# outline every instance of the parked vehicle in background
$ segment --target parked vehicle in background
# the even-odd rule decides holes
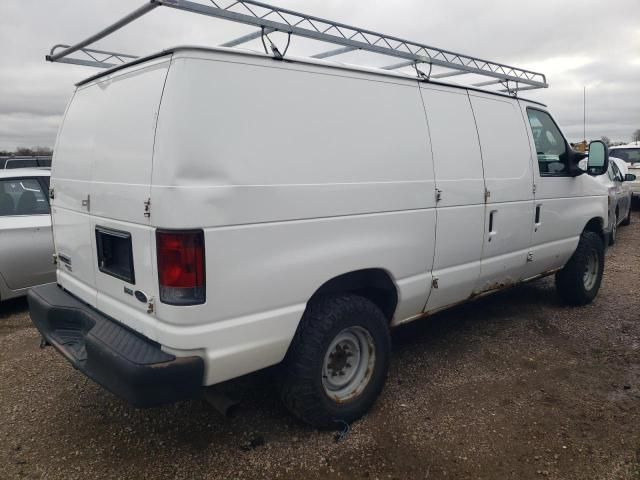
[[[608,150],[602,142],[592,142],[585,171],[577,165],[583,154],[574,153],[544,104],[505,94],[427,80],[427,76],[290,56],[285,59],[274,45],[274,55],[225,48],[177,47],[101,73],[78,84],[58,133],[52,179],[52,212],[58,264],[57,284],[29,291],[30,316],[42,335],[79,370],[136,406],[150,406],[196,395],[206,387],[279,363],[280,396],[291,412],[312,425],[330,427],[359,418],[371,407],[384,385],[391,356],[391,328],[522,282],[556,273],[557,292],[568,304],[585,305],[597,296],[604,268],[604,230],[608,222],[607,190],[591,176],[608,171]],[[407,62],[407,53],[378,45],[374,47]],[[199,10],[227,16],[223,9],[201,5]],[[318,29],[296,30],[326,40]],[[486,85],[500,84],[497,68]],[[527,71],[524,80],[543,75]]]
[[[628,184],[625,180],[627,167],[624,161],[610,157],[609,167],[606,173],[595,178],[608,189],[609,201],[609,219],[608,226],[606,230],[609,245],[615,245],[617,234],[617,229],[619,225],[629,225],[631,220],[631,204],[632,196]]]
[[[51,168],[52,156],[8,156],[6,157],[0,157],[0,169],[30,168],[35,168],[40,167],[47,168]]]
[[[636,143],[611,147],[610,154],[612,156],[624,160],[629,168],[627,173],[635,175],[636,179],[634,180],[630,180],[628,184],[633,196],[640,196],[640,144]]]
[[[10,169],[0,171],[0,301],[25,295],[30,287],[55,281],[55,267],[52,260],[53,244],[48,194],[50,171],[43,169]]]

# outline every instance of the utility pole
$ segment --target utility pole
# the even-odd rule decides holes
[[[583,91],[583,136],[584,142],[585,148],[587,144],[586,133],[586,86],[584,86]]]

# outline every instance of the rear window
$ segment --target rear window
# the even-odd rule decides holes
[[[0,158],[0,169],[34,168],[41,167],[50,168],[52,163],[51,158],[49,157],[32,157],[30,158]]]
[[[36,178],[21,178],[15,179],[0,180],[0,216],[31,215],[49,214],[49,205],[47,197],[44,193],[40,183]]]
[[[640,163],[640,148],[632,148],[616,149],[614,148],[610,150],[610,156],[622,159],[623,160],[628,163]]]
[[[36,159],[7,159],[5,164],[5,168],[7,169],[26,168],[30,168],[37,167],[38,163]]]

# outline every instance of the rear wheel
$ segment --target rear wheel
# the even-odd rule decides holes
[[[305,422],[317,427],[338,427],[341,421],[349,423],[365,414],[375,401],[383,387],[390,359],[390,338],[387,319],[376,305],[364,298],[356,295],[340,295],[313,300],[308,306],[284,363],[281,382],[281,396],[286,407],[296,416]]]
[[[556,274],[556,287],[560,296],[566,303],[574,305],[584,305],[590,303],[596,296],[600,287],[604,268],[604,245],[599,235],[594,232],[587,231],[582,233],[578,246],[572,257],[562,270]]]

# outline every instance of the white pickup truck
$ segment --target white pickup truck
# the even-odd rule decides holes
[[[592,142],[586,172],[577,167],[584,155],[574,153],[544,105],[509,95],[440,82],[433,78],[383,69],[348,66],[330,61],[220,48],[178,47],[112,69],[79,83],[66,111],[55,148],[51,184],[53,227],[57,260],[57,285],[33,289],[29,296],[31,317],[44,338],[82,372],[136,406],[148,406],[197,395],[203,388],[273,365],[279,365],[281,395],[287,407],[301,419],[316,426],[332,426],[335,420],[351,421],[366,413],[382,389],[391,357],[390,329],[447,308],[534,278],[555,274],[559,294],[568,304],[583,305],[595,298],[602,278],[608,209],[606,189],[591,177],[607,172],[608,151],[602,142]]]

